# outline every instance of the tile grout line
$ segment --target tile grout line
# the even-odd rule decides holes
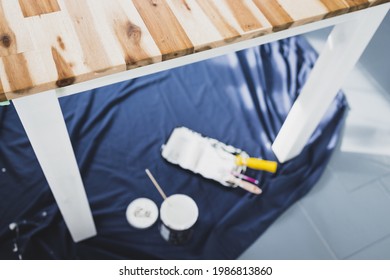
[[[377,240],[373,241],[372,243],[368,244],[365,246],[350,254],[343,258],[341,259],[346,260],[363,251],[371,247],[376,244],[381,242],[387,239],[390,239],[390,234],[388,234],[382,237]]]
[[[385,185],[383,182],[382,178],[387,176],[384,176],[380,178],[379,177],[378,181],[380,185],[380,186],[388,197],[390,198],[390,191]]]
[[[338,258],[337,256],[331,248],[330,246],[317,227],[304,207],[300,201],[299,200],[298,205],[299,207],[302,212],[312,228],[323,244],[329,252],[333,258],[337,260]]]
[[[367,83],[363,89],[364,90],[373,90],[378,93],[386,99],[386,101],[390,102],[390,98],[385,94],[382,94],[387,92],[383,86],[376,80],[366,68],[364,64],[359,60],[356,65],[352,71],[353,71],[358,75],[364,76],[365,80]],[[352,92],[356,90],[361,89],[361,87],[355,87],[355,85],[354,84],[351,88],[349,84],[346,88],[349,89],[348,92]],[[347,83],[351,80],[348,80]]]
[[[356,185],[358,186],[353,187],[350,189],[344,186],[344,189],[349,193],[353,193],[362,189],[369,186],[371,184],[376,182],[377,181],[381,181],[382,178],[390,175],[390,171],[387,171],[387,172],[381,175],[367,181],[363,183]],[[333,169],[333,173],[338,179],[338,180],[342,182],[344,180],[340,180],[339,173]]]
[[[342,186],[342,189],[346,192],[350,193],[354,191],[354,189],[350,190],[346,187],[343,181],[340,177],[340,176],[339,172],[335,169],[334,168],[335,172],[334,170],[332,174]],[[363,188],[364,186],[364,184],[362,184],[357,187],[358,188]]]
[[[365,246],[357,250],[342,258],[343,259],[345,260],[350,258],[355,255],[367,249],[380,242],[389,238],[390,238],[390,234],[388,234],[380,238]],[[385,186],[382,181],[382,178],[388,175],[384,175],[369,182],[373,183],[376,182],[378,183],[381,190],[385,192],[385,195],[389,197],[390,199],[390,193]],[[361,188],[363,187],[359,187],[359,189]]]
[[[370,180],[364,183],[360,184],[355,187],[354,187],[351,189],[346,188],[346,191],[349,193],[353,193],[370,186],[372,184],[376,182],[381,180],[382,177],[387,175],[390,173],[386,173],[382,175],[384,176],[380,176]]]
[[[357,65],[355,67],[357,66],[358,68],[366,78],[368,82],[382,92],[386,92],[385,88],[371,75],[370,71],[368,71],[362,62],[358,61]],[[385,99],[389,102],[390,102],[390,97],[389,99],[388,95],[383,95]]]

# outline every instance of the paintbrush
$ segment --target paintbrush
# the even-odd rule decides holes
[[[247,191],[258,195],[262,193],[262,190],[257,186],[253,184],[242,180],[232,175],[230,175],[226,181]]]
[[[273,161],[270,161],[257,158],[244,157],[240,155],[236,155],[236,165],[241,166],[246,166],[252,169],[267,171],[273,173],[275,173],[277,169],[277,162]]]

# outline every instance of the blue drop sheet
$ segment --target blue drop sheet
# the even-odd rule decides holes
[[[264,193],[258,197],[240,189],[228,188],[171,164],[161,158],[161,148],[175,127],[184,126],[207,136],[244,150],[252,156],[275,160],[271,145],[314,64],[318,55],[301,36],[287,39],[151,75],[104,87],[60,99],[61,105],[99,234],[95,237],[76,244],[72,240],[13,106],[0,107],[0,259],[235,259],[256,240],[285,210],[311,190],[322,174],[337,142],[347,104],[341,92],[336,98],[300,156],[280,165],[277,174],[248,170],[246,174],[259,180]],[[164,241],[158,232],[158,223],[145,230],[135,229],[128,224],[125,214],[128,204],[138,197],[148,197],[161,206],[162,199],[144,172],[146,168],[150,169],[167,194],[183,193],[192,197],[198,205],[200,214],[191,242],[182,246],[174,246]]]

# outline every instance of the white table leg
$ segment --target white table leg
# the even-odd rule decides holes
[[[63,116],[55,90],[13,100],[17,112],[19,116],[39,162],[57,203],[68,228],[74,241],[77,242],[96,235],[96,231],[91,211],[80,174]]]
[[[388,11],[388,4],[381,7],[371,8],[357,20],[350,21],[336,25],[328,38],[326,45],[319,58],[299,96],[288,115],[272,146],[273,151],[280,162],[284,162],[300,154],[308,140],[316,128],[340,89],[347,75],[351,71],[366,47]]]

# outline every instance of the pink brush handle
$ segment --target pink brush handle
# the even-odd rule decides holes
[[[253,178],[237,172],[233,172],[232,174],[236,177],[240,179],[243,179],[256,185],[259,184],[259,181]]]
[[[228,182],[238,186],[247,191],[258,195],[262,193],[262,190],[257,186],[253,184],[242,180],[231,175],[228,179]]]

